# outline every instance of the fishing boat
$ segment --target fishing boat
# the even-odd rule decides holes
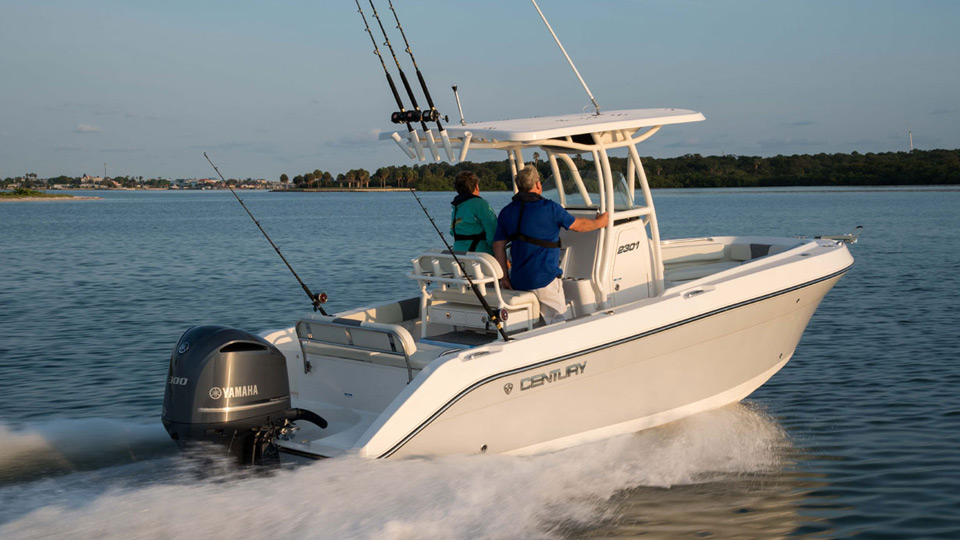
[[[163,423],[177,442],[211,441],[227,445],[242,459],[256,461],[280,451],[320,458],[352,454],[371,458],[480,453],[528,454],[545,452],[657,426],[745,399],[790,361],[808,323],[822,299],[854,263],[846,244],[856,240],[856,234],[828,237],[717,236],[662,240],[649,182],[637,147],[665,127],[705,120],[700,112],[678,109],[640,109],[596,111],[570,115],[469,123],[441,128],[439,140],[427,129],[405,139],[388,131],[381,138],[396,141],[412,158],[465,159],[473,148],[505,151],[514,177],[534,152],[545,154],[552,175],[544,181],[544,197],[556,201],[577,218],[609,212],[608,226],[588,233],[561,232],[561,271],[567,309],[565,321],[545,325],[534,293],[501,288],[502,269],[495,258],[484,253],[452,252],[447,244],[412,256],[406,276],[417,283],[420,294],[330,314],[321,309],[293,319],[281,329],[256,334],[219,326],[198,326],[186,331],[173,350],[164,402]],[[618,150],[627,154],[626,174],[611,165],[610,153]]]

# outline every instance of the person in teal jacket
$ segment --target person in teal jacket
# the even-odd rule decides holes
[[[455,251],[466,251],[483,252],[493,255],[492,246],[494,234],[497,226],[497,216],[488,202],[479,195],[479,178],[472,172],[463,171],[456,176],[454,184],[458,194],[451,203],[453,207],[451,219],[451,227],[450,231],[455,240],[453,247]]]

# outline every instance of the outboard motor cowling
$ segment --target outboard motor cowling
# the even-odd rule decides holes
[[[277,452],[273,440],[290,421],[302,418],[326,428],[326,422],[314,414],[291,408],[289,385],[284,354],[277,348],[262,338],[248,332],[230,327],[208,325],[192,327],[183,334],[172,352],[163,404],[162,421],[170,436],[183,448],[195,442],[206,441],[223,445],[243,463],[258,463],[276,458]]]

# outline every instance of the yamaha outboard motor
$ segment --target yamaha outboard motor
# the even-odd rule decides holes
[[[278,453],[273,441],[292,421],[303,419],[326,429],[327,422],[312,412],[292,408],[285,359],[281,351],[259,336],[234,328],[208,325],[190,328],[181,337],[172,353],[163,404],[162,421],[167,431],[182,449],[196,442],[204,441],[223,445],[243,464],[259,464],[277,461]]]

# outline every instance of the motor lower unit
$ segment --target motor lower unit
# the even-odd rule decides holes
[[[207,325],[192,327],[183,334],[172,352],[163,404],[162,421],[167,431],[182,449],[199,442],[215,443],[223,446],[242,463],[253,464],[275,461],[279,456],[273,440],[290,426],[291,422],[302,419],[326,429],[327,421],[312,412],[292,408],[285,359],[282,352],[263,338],[242,330],[223,326]]]

